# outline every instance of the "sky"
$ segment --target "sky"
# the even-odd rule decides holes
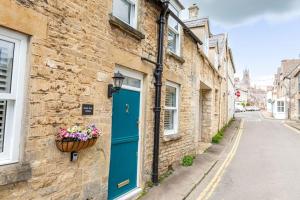
[[[196,3],[200,9],[199,13],[201,17],[209,17],[211,32],[215,34],[226,32],[229,36],[229,44],[233,52],[234,60],[237,71],[237,76],[242,76],[242,72],[246,68],[250,70],[250,77],[253,85],[261,86],[272,85],[274,75],[282,60],[285,59],[294,59],[300,57],[300,0],[210,0],[181,0],[186,9],[182,14],[182,19],[188,19],[188,13],[187,8]]]

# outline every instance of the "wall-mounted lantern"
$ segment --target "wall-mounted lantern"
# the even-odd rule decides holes
[[[108,87],[108,98],[111,98],[113,93],[117,92],[121,89],[123,82],[125,78],[119,71],[113,75],[115,76],[111,78],[113,78],[114,86],[113,84],[109,84]]]

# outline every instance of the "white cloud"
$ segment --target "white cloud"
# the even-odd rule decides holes
[[[187,9],[192,3],[197,3],[200,8],[200,16],[208,16],[214,21],[218,24],[225,26],[234,26],[251,23],[256,21],[260,19],[264,19],[273,22],[280,20],[288,19],[292,17],[300,15],[300,0],[222,0],[224,1],[216,0],[182,0]],[[184,15],[187,16],[187,13]]]
[[[274,77],[273,75],[269,75],[265,76],[260,76],[254,77],[251,81],[251,85],[254,86],[254,85],[259,86],[271,86],[273,85]]]

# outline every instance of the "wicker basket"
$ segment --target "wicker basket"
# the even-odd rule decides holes
[[[56,140],[56,145],[59,150],[63,152],[72,152],[76,151],[77,152],[81,150],[92,146],[96,143],[97,139],[98,138],[91,138],[93,139],[89,139],[86,141],[64,141]]]

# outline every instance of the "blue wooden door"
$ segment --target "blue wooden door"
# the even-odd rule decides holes
[[[139,112],[140,96],[140,92],[123,89],[122,88],[119,92],[114,94],[113,99],[112,130],[111,156],[110,161],[109,181],[108,190],[108,199],[114,199],[124,194],[137,187],[137,175],[138,149],[139,133],[138,128]]]

